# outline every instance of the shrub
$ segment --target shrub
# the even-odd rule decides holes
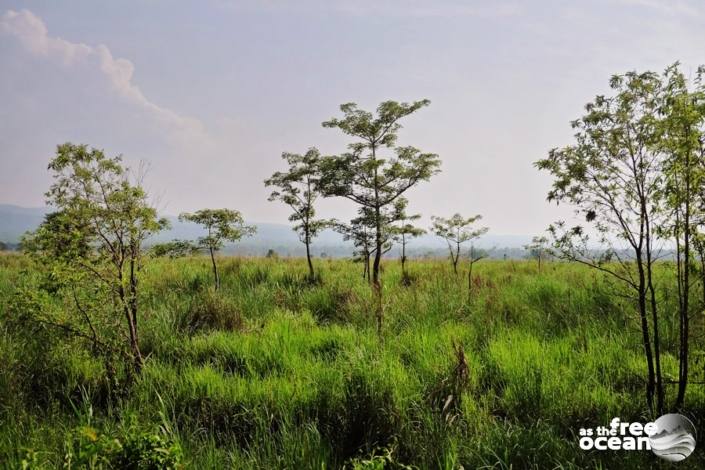
[[[64,468],[112,468],[142,470],[164,470],[181,468],[183,453],[180,445],[176,442],[163,431],[156,433],[132,431],[128,435],[121,438],[113,438],[108,435],[89,425],[77,427],[67,440],[64,461]]]
[[[217,329],[231,331],[243,329],[243,320],[237,307],[234,303],[213,290],[209,290],[195,297],[192,301],[190,307],[182,319],[180,319],[180,329],[190,334],[203,330]]]

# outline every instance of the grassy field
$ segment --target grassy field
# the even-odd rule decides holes
[[[39,332],[28,338],[7,325],[14,290],[37,282],[28,261],[20,256],[0,256],[0,460],[8,468],[60,467],[87,459],[100,463],[100,455],[116,445],[138,448],[154,441],[165,455],[178,455],[186,468],[449,468],[677,468],[658,461],[650,452],[582,451],[578,446],[578,428],[607,425],[612,417],[648,422],[644,386],[645,369],[635,309],[611,279],[579,265],[548,262],[540,273],[532,261],[483,261],[475,265],[472,291],[463,275],[456,277],[447,261],[410,261],[411,283],[402,283],[399,263],[390,259],[383,264],[385,328],[381,339],[376,333],[371,289],[361,277],[362,266],[345,260],[316,260],[323,281],[313,287],[305,282],[306,260],[222,258],[222,290],[214,293],[208,259],[157,260],[147,267],[140,335],[146,362],[142,375],[120,396],[110,395],[104,368],[80,342]],[[656,282],[664,302],[662,325],[664,374],[670,379],[677,377],[677,327],[673,286],[664,265]],[[705,390],[695,383],[688,388],[686,413],[700,429],[705,419]],[[702,383],[702,319],[697,317],[693,329],[693,381]],[[703,445],[680,468],[705,466]],[[676,387],[668,385],[669,403]]]

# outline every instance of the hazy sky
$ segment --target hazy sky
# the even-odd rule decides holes
[[[551,179],[531,166],[551,148],[572,142],[569,121],[579,116],[586,101],[607,90],[609,75],[630,70],[659,70],[679,59],[688,73],[705,61],[705,2],[638,0],[604,1],[411,1],[395,0],[211,1],[185,2],[167,0],[104,2],[88,1],[0,1],[0,203],[40,207],[51,180],[45,168],[57,144],[68,141],[101,147],[111,154],[122,153],[129,165],[148,162],[147,186],[166,214],[206,207],[229,207],[241,210],[249,221],[285,223],[288,209],[268,200],[262,181],[281,166],[281,151],[302,152],[315,144],[325,155],[343,151],[348,139],[319,123],[338,114],[338,104],[351,101],[372,109],[381,101],[428,98],[433,103],[405,121],[399,142],[441,155],[442,173],[408,193],[412,209],[427,216],[482,213],[494,234],[536,234],[566,212],[544,201]],[[321,215],[344,217],[354,212],[346,201],[325,201]]]

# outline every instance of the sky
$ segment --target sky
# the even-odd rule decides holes
[[[195,2],[168,0],[104,2],[87,1],[0,1],[0,204],[40,207],[52,179],[46,168],[59,142],[85,143],[122,157],[130,167],[146,167],[145,185],[162,213],[173,214],[208,207],[238,208],[250,222],[286,222],[289,212],[281,203],[269,202],[263,180],[283,168],[282,151],[302,153],[314,145],[327,155],[343,152],[350,140],[337,130],[322,128],[321,122],[339,114],[339,104],[353,102],[370,111],[384,100],[410,101],[428,97],[432,104],[404,120],[398,143],[438,154],[442,160],[441,173],[409,191],[410,209],[423,215],[426,224],[431,215],[482,214],[492,233],[530,235],[541,233],[553,221],[570,216],[570,209],[545,202],[552,179],[534,168],[533,162],[546,156],[550,149],[572,143],[571,123],[595,95],[607,93],[610,75],[632,71],[660,70],[678,60],[688,74],[705,62],[705,2],[677,0],[546,1],[374,0],[206,0]],[[321,216],[353,217],[355,209],[348,201],[332,199],[320,203]]]

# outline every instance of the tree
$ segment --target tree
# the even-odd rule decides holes
[[[543,236],[534,236],[530,244],[524,245],[524,249],[528,252],[529,257],[536,259],[538,263],[538,271],[541,272],[541,264],[543,260],[550,256],[551,252],[549,245],[549,241],[547,237]]]
[[[183,213],[179,216],[179,220],[191,222],[201,225],[206,229],[208,235],[198,238],[197,243],[197,247],[208,251],[211,259],[215,286],[215,290],[220,289],[220,279],[215,258],[215,253],[223,247],[225,242],[235,242],[246,236],[250,236],[256,232],[256,227],[246,225],[242,216],[238,211],[227,209],[204,209],[191,213]]]
[[[575,144],[563,148],[551,150],[546,158],[535,163],[538,168],[549,173],[555,178],[547,200],[573,205],[589,226],[603,250],[597,252],[588,245],[593,241],[590,232],[580,225],[570,228],[562,220],[548,228],[554,239],[554,245],[561,257],[588,265],[612,276],[634,292],[641,325],[642,345],[647,365],[646,397],[649,408],[653,412],[655,395],[657,414],[663,411],[663,390],[660,366],[660,345],[656,296],[652,280],[653,265],[657,257],[655,250],[655,228],[659,226],[663,216],[659,194],[662,177],[660,170],[662,155],[656,144],[661,137],[661,127],[658,122],[660,79],[658,75],[650,72],[640,74],[632,72],[612,77],[610,84],[613,96],[598,96],[586,106],[586,114],[572,123],[575,133]],[[649,326],[649,311],[653,322]]]
[[[0,241],[0,251],[5,251],[9,249],[8,245],[4,242]]]
[[[395,210],[397,214],[398,224],[394,227],[393,231],[396,236],[397,240],[401,245],[401,257],[402,275],[406,280],[407,276],[405,267],[407,259],[406,252],[406,247],[410,240],[426,233],[426,230],[412,224],[413,222],[419,220],[421,216],[420,214],[407,215],[406,210],[407,200],[404,198],[398,198]]]
[[[672,238],[675,242],[676,252],[676,272],[679,318],[679,370],[678,391],[675,406],[679,408],[683,406],[688,379],[689,343],[689,319],[693,312],[690,297],[692,279],[690,275],[694,270],[695,257],[693,248],[698,249],[701,238],[697,234],[703,223],[703,207],[697,204],[698,197],[702,200],[705,181],[705,86],[702,81],[705,68],[699,67],[694,80],[695,89],[691,91],[688,80],[679,69],[677,63],[665,69],[660,112],[663,135],[658,144],[664,153],[663,169],[664,185],[663,192],[665,209],[668,213],[668,220],[659,229],[659,235]],[[705,281],[703,287],[705,293]]]
[[[293,211],[288,220],[297,223],[293,228],[297,233],[301,242],[305,244],[307,261],[309,270],[309,280],[314,280],[315,274],[310,250],[311,240],[318,235],[320,231],[332,224],[330,220],[320,220],[315,219],[314,203],[319,195],[318,189],[320,152],[315,148],[311,148],[303,155],[283,152],[282,157],[287,163],[289,167],[288,172],[276,172],[269,179],[265,180],[265,187],[274,186],[279,188],[272,192],[269,198],[270,201],[278,200],[288,205]]]
[[[321,162],[321,177],[318,185],[325,196],[339,196],[349,199],[368,211],[373,223],[375,248],[372,269],[372,282],[377,298],[377,329],[381,333],[383,317],[381,296],[380,263],[383,252],[385,225],[390,220],[385,220],[384,210],[405,193],[420,182],[429,180],[431,176],[439,171],[440,161],[436,154],[424,153],[413,147],[395,146],[401,119],[430,104],[427,99],[407,104],[388,100],[378,106],[376,114],[359,109],[355,103],[341,104],[342,118],[334,118],[323,123],[323,127],[339,129],[356,140],[348,145],[349,151],[340,155],[323,158]],[[395,156],[384,159],[383,151],[393,149]]]
[[[449,218],[444,218],[432,216],[432,223],[431,232],[447,241],[451,262],[456,275],[458,274],[457,268],[461,253],[461,246],[462,244],[480,237],[488,231],[488,227],[474,228],[472,225],[482,219],[482,215],[477,215],[467,218],[465,218],[458,213]]]
[[[355,223],[355,219],[350,224],[338,223],[334,226],[334,230],[342,234],[344,241],[352,241],[355,248],[353,252],[353,261],[363,263],[363,279],[370,279],[370,259],[375,250],[374,245],[374,237],[372,229],[359,223]]]
[[[361,207],[359,210],[359,216],[351,220],[349,224],[337,223],[334,225],[334,229],[343,235],[344,241],[352,241],[355,248],[352,260],[363,263],[363,277],[372,283],[370,264],[371,257],[375,255],[377,248],[375,242],[375,224],[373,215],[371,210]],[[391,226],[384,224],[385,230],[382,235],[382,255],[391,250],[393,234],[390,230]],[[383,216],[387,214],[386,208],[382,213]],[[388,220],[385,216],[384,220]]]
[[[71,319],[40,317],[37,321],[57,327],[76,336],[90,340],[94,349],[107,353],[113,348],[102,336],[111,335],[117,341],[127,336],[129,344],[128,355],[131,359],[136,373],[141,370],[143,359],[140,351],[138,330],[140,287],[143,259],[142,245],[147,238],[168,226],[166,219],[158,219],[156,211],[147,201],[147,195],[141,186],[132,182],[128,171],[122,166],[120,157],[109,158],[100,150],[82,145],[66,144],[58,146],[56,155],[49,164],[49,169],[53,172],[54,182],[46,194],[46,204],[56,210],[47,216],[36,231],[25,236],[21,246],[44,266],[53,280],[56,291],[69,291],[78,313]],[[116,315],[122,315],[127,332],[115,330],[119,324],[112,321]],[[98,329],[96,322],[101,322],[105,329]]]

